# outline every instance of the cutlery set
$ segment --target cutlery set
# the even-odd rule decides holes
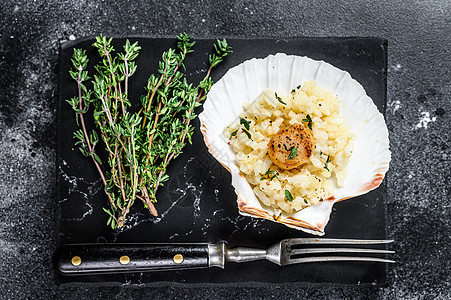
[[[242,263],[260,260],[266,260],[281,266],[304,263],[332,262],[337,261],[370,262],[395,263],[394,261],[386,258],[365,256],[369,254],[391,254],[395,251],[382,249],[362,248],[354,248],[355,245],[366,246],[390,243],[394,240],[370,240],[315,238],[295,238],[283,240],[266,249],[260,249],[240,247],[228,249],[225,242],[220,242],[216,244],[202,243],[179,244],[173,243],[119,244],[84,244],[64,245],[57,249],[54,256],[54,264],[57,271],[65,275],[78,275],[124,273],[215,267],[224,268],[227,263]]]

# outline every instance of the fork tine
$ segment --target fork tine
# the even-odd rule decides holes
[[[347,248],[310,248],[308,249],[292,249],[291,251],[291,255],[307,254],[314,253],[332,253],[339,252],[344,253],[342,252],[355,253],[375,253],[386,254],[395,253],[395,251],[387,250],[373,249],[369,249]]]
[[[322,257],[308,257],[302,258],[290,259],[284,263],[284,265],[288,265],[302,263],[317,262],[338,261],[357,261],[374,262],[395,263],[395,261],[381,258],[365,257],[356,257],[336,256],[326,256]]]
[[[350,239],[340,239],[318,238],[295,238],[293,239],[287,239],[282,241],[282,243],[288,246],[300,244],[384,244],[393,242],[395,240],[372,240]]]

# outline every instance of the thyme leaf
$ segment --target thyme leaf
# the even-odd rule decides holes
[[[299,84],[296,88],[291,90],[291,93],[293,93],[302,86],[300,85]]]
[[[273,170],[268,169],[265,173],[260,179],[261,181],[266,179],[270,179],[268,180],[271,181],[275,178],[278,177],[279,174],[277,170],[273,171]]]
[[[293,197],[289,190],[285,189],[285,198],[288,199],[286,200],[290,202],[293,201]]]
[[[247,131],[248,129],[249,131],[250,125],[250,121],[245,120],[247,119],[242,118],[240,119],[240,123],[242,126],[243,124]]]
[[[328,171],[330,172],[329,167],[328,169],[328,164],[331,160],[330,161],[330,157],[328,154],[327,159],[328,160],[326,160],[324,168]]]
[[[296,147],[292,147],[290,151],[290,153],[288,157],[288,159],[292,160],[293,159],[297,156],[298,152],[297,148]]]
[[[309,129],[312,130],[312,124],[313,122],[309,114],[307,114],[305,119],[302,119],[303,122],[307,122],[309,124],[307,124]]]
[[[250,132],[247,130],[243,128],[242,130],[247,136],[250,140],[253,140]]]
[[[284,105],[288,105],[283,101],[282,100],[279,96],[278,96],[276,92],[275,91],[275,96],[278,101]]]

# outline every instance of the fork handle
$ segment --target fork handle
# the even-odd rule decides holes
[[[66,275],[76,275],[99,274],[141,272],[157,270],[168,270],[194,268],[205,268],[209,267],[209,244],[203,244],[83,244],[65,245],[60,247],[55,251],[53,260],[55,269],[60,273]]]

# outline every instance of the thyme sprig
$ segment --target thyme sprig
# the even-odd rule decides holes
[[[197,87],[187,83],[186,79],[179,69],[180,65],[184,69],[183,61],[187,53],[192,52],[191,48],[195,42],[189,42],[189,36],[182,34],[179,38],[178,46],[180,52],[177,54],[170,50],[163,55],[163,60],[160,64],[159,72],[161,75],[158,81],[152,74],[148,81],[147,89],[152,95],[157,94],[156,102],[151,108],[150,103],[153,99],[140,97],[144,107],[150,108],[143,112],[146,116],[150,116],[152,121],[146,126],[146,135],[149,139],[149,150],[146,157],[147,163],[143,180],[143,185],[150,186],[149,195],[149,200],[155,202],[157,188],[169,179],[165,174],[168,164],[181,153],[187,142],[191,143],[194,127],[189,123],[198,116],[193,112],[205,98],[213,83],[210,75],[213,68],[217,66],[232,50],[225,40],[218,40],[214,47],[214,53],[209,56],[209,68],[206,75]]]
[[[106,188],[107,184],[107,180],[100,166],[101,162],[99,156],[95,153],[95,148],[98,142],[98,135],[96,131],[92,131],[89,135],[84,120],[84,115],[89,109],[89,105],[94,101],[92,98],[92,91],[87,89],[84,82],[90,79],[86,70],[89,59],[87,57],[86,52],[80,49],[74,49],[74,53],[71,60],[73,68],[69,73],[72,79],[76,81],[77,85],[78,95],[66,101],[72,106],[72,108],[76,113],[76,123],[82,128],[74,132],[75,145],[79,145],[79,149],[82,154],[87,157],[91,157],[100,176],[105,187],[105,192],[109,200],[112,207],[116,209],[116,206],[112,196]]]
[[[78,49],[74,50],[70,75],[77,82],[78,96],[67,101],[75,111],[77,124],[82,127],[73,134],[82,154],[92,158],[105,186],[105,190],[110,202],[109,207],[103,209],[109,216],[107,224],[114,228],[123,226],[131,207],[136,199],[140,199],[153,215],[158,215],[155,205],[157,189],[167,181],[169,177],[166,173],[167,165],[181,153],[186,143],[190,143],[194,128],[190,123],[197,116],[193,110],[200,105],[213,83],[210,72],[232,51],[225,40],[218,40],[214,47],[214,53],[209,56],[209,68],[205,77],[196,87],[188,83],[184,73],[184,61],[187,54],[191,53],[195,42],[190,41],[191,36],[184,33],[177,37],[177,50],[170,49],[162,54],[157,75],[150,75],[145,89],[147,93],[140,98],[142,107],[138,112],[130,113],[131,102],[129,98],[129,79],[136,72],[137,66],[135,62],[141,48],[136,41],[133,45],[127,40],[121,53],[114,54],[115,50],[112,45],[112,40],[102,36],[97,37],[93,45],[98,50],[101,60],[95,67],[96,73],[92,79],[92,89],[87,88],[84,82],[90,79],[86,70],[88,61],[85,51]],[[108,166],[102,165],[107,170],[105,174],[100,166],[101,161],[95,150],[101,137],[106,150]],[[97,129],[88,134],[83,116],[88,112],[91,104],[93,108],[93,118]]]

